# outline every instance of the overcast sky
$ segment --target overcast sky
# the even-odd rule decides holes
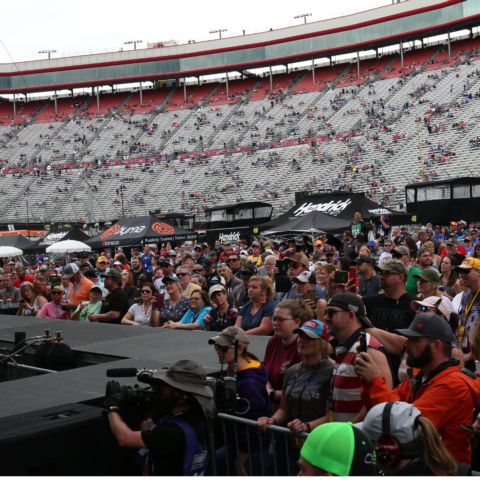
[[[183,43],[190,39],[198,41],[214,38],[209,31],[221,28],[227,29],[223,36],[241,35],[244,28],[247,34],[294,25],[303,20],[293,20],[294,15],[310,13],[309,22],[335,17],[390,4],[392,0],[296,0],[292,1],[252,0],[229,1],[225,0],[184,0],[180,1],[154,0],[135,1],[117,0],[69,0],[10,0],[1,2],[2,25],[0,29],[0,63],[38,59],[46,56],[38,54],[38,50],[53,49],[57,50],[56,56],[118,50],[124,46],[123,41],[142,39],[144,47],[149,42],[175,40]]]

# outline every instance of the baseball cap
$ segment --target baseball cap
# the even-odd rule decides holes
[[[84,272],[84,276],[88,278],[97,278],[98,276],[98,275],[95,269],[90,269]]]
[[[240,344],[247,345],[250,343],[250,339],[248,335],[244,330],[239,327],[231,326],[226,328],[218,335],[208,340],[208,344],[213,345],[217,345],[227,347],[235,344],[236,340]]]
[[[92,292],[90,291],[96,290],[101,293],[103,293],[101,288],[97,285],[93,285],[90,289],[89,291]]]
[[[164,284],[167,283],[180,283],[180,282],[178,278],[179,277],[166,276],[162,277],[162,281]]]
[[[218,275],[213,275],[209,280],[209,284],[210,286],[215,285],[226,285],[226,281],[225,280],[222,276]]]
[[[74,263],[69,263],[71,264],[67,264],[65,268],[64,267],[63,275],[70,279],[71,278],[79,271],[79,267]]]
[[[39,269],[39,271],[46,271],[48,270],[48,266],[46,265],[41,265]]]
[[[295,278],[298,282],[303,283],[308,283],[315,284],[316,282],[316,277],[314,272],[311,272],[307,270],[302,272],[297,276]]]
[[[251,246],[254,247],[261,247],[260,243],[257,241],[253,241],[255,242],[252,242]]]
[[[124,267],[123,266],[122,262],[121,262],[117,260],[117,262],[116,260],[113,264],[113,266],[120,266]]]
[[[468,257],[463,260],[462,264],[455,268],[458,270],[468,270],[473,269],[480,270],[480,259],[479,259],[472,257]]]
[[[450,239],[447,239],[446,244],[448,246],[453,246],[457,245],[457,243],[456,239],[452,238],[448,238]]]
[[[63,294],[64,292],[64,288],[62,286],[58,285],[54,286],[51,289],[52,292],[58,292]]]
[[[328,422],[317,427],[309,434],[300,452],[300,456],[315,467],[337,476],[376,476],[376,458],[373,444],[364,431],[347,422]]]
[[[412,277],[417,280],[420,279],[428,282],[439,283],[440,279],[440,275],[438,271],[436,269],[432,268],[426,268],[417,274]]]
[[[303,254],[299,252],[296,252],[283,260],[298,263],[307,268],[309,267],[309,261],[306,255]]]
[[[388,416],[388,436],[394,437],[400,446],[401,454],[402,458],[416,457],[423,452],[422,430],[418,422],[418,418],[422,413],[413,405],[400,401],[390,402],[386,402],[378,404],[371,408],[367,414],[363,422],[354,425],[355,427],[364,432],[373,442],[377,442],[382,436],[386,436],[384,421],[384,411]]]
[[[308,321],[304,322],[302,326],[293,330],[293,333],[303,333],[309,337],[313,339],[323,339],[327,341],[329,340],[329,335],[327,330],[327,326],[320,320],[313,319]]]
[[[359,256],[355,261],[356,264],[359,265],[365,263],[367,263],[373,266],[377,265],[376,264],[374,259],[370,257],[366,256]]]
[[[217,292],[226,292],[226,291],[225,287],[221,284],[216,284],[212,286],[211,286],[208,293],[210,298],[213,294]]]
[[[450,320],[451,313],[455,313],[453,305],[450,299],[444,296],[439,297],[435,296],[431,296],[426,298],[422,300],[415,300],[410,303],[411,310],[416,310],[416,305],[421,305],[437,309],[444,315],[447,320]]]
[[[408,247],[401,245],[400,246],[396,246],[396,247],[392,249],[392,256],[396,257],[397,255],[398,257],[405,256],[410,256],[410,252],[408,248]]]
[[[328,303],[327,308],[332,307],[337,307],[343,310],[355,312],[358,319],[360,321],[367,327],[373,327],[373,325],[366,315],[366,309],[363,301],[361,297],[352,293],[347,292],[336,295],[332,297]]]
[[[120,282],[121,280],[121,274],[118,270],[111,268],[109,268],[104,275],[106,277],[108,277],[116,280]]]
[[[108,259],[104,256],[99,256],[97,259],[97,263],[108,263]]]
[[[248,263],[247,264],[243,266],[239,272],[239,277],[245,280],[247,280],[253,276],[256,275],[257,271],[255,265]]]
[[[176,258],[177,254],[174,250],[171,250],[168,252],[168,256],[175,256]]]
[[[172,265],[169,260],[165,258],[161,258],[158,263],[160,267],[161,266],[172,266]]]
[[[441,340],[447,343],[453,343],[455,339],[450,326],[443,318],[437,315],[431,315],[423,313],[422,314],[416,315],[410,326],[406,329],[396,329],[396,332],[406,337],[422,337]]]
[[[383,271],[398,273],[407,275],[407,270],[405,266],[402,261],[394,259],[388,259],[383,263],[375,267],[376,270]]]

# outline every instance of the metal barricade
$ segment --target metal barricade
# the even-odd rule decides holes
[[[227,414],[218,413],[214,421],[214,451],[210,452],[210,475],[239,475],[237,460],[247,457],[244,464],[247,475],[264,476],[296,475],[298,471],[297,464],[299,451],[302,443],[308,434],[304,432],[297,434],[292,433],[289,429],[271,424],[266,427],[267,432],[263,433],[259,428],[256,421]]]

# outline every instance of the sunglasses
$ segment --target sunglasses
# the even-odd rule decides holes
[[[204,270],[202,269],[193,269],[192,272],[195,273],[200,273]]]
[[[64,293],[62,292],[53,291],[52,293],[51,291],[51,295],[61,295]]]
[[[426,306],[424,305],[420,305],[417,307],[417,311],[423,312],[427,312],[433,307]]]
[[[230,258],[229,257],[228,262],[232,262],[237,261],[240,259],[238,258]]]
[[[150,290],[144,289],[145,290],[141,290],[142,295],[144,293],[146,293],[152,294],[154,293]]]
[[[192,297],[191,296],[190,301],[196,300],[197,301],[202,299],[199,297]]]
[[[179,273],[176,273],[178,274],[176,275],[181,277],[189,275],[189,273],[183,272]]]
[[[336,313],[344,312],[347,310],[327,310],[326,315],[328,319],[332,319]]]

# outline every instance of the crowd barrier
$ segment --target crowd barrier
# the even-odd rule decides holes
[[[296,475],[298,471],[297,463],[299,450],[304,440],[309,435],[305,432],[297,434],[292,433],[289,429],[274,425],[268,425],[266,433],[261,432],[255,421],[220,412],[212,422],[213,438],[211,445],[209,474],[214,475],[239,475],[238,468],[236,461],[241,456],[240,443],[243,443],[243,454],[247,454],[247,459],[244,465],[247,475],[268,476]]]

